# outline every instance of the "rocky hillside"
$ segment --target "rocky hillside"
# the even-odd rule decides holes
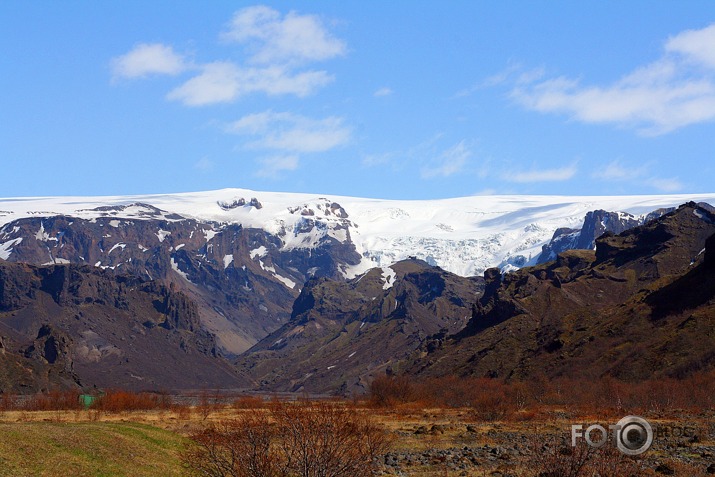
[[[243,227],[237,224],[221,224],[197,221],[141,203],[124,206],[104,206],[80,213],[93,214],[90,219],[61,215],[57,216],[17,219],[0,228],[0,241],[4,242],[5,258],[10,261],[40,265],[63,264],[88,264],[98,268],[141,277],[148,280],[159,279],[171,282],[197,303],[200,320],[205,328],[215,335],[220,349],[227,354],[239,354],[287,321],[290,315],[292,304],[304,282],[311,276],[342,277],[340,268],[358,263],[360,259],[350,241],[340,242],[329,236],[314,232],[325,225],[311,218],[315,213],[310,207],[293,211],[303,217],[292,235],[293,240],[312,240],[309,249],[294,248],[286,249],[282,239],[263,230]],[[227,209],[239,207],[250,208],[261,207],[255,199],[250,203],[222,204]],[[344,213],[337,204],[328,205],[327,212],[339,216]]]
[[[476,305],[468,325],[461,331],[442,341],[439,348],[424,346],[403,369],[408,373],[426,376],[450,374],[520,378],[537,375],[582,377],[610,375],[625,379],[642,379],[656,376],[681,376],[715,364],[715,214],[695,203],[688,203],[656,220],[617,235],[607,233],[596,240],[596,250],[574,250],[559,254],[555,261],[503,275],[496,268],[485,273],[485,292]]]
[[[0,392],[33,392],[54,387],[119,387],[137,390],[166,390],[219,387],[243,387],[251,385],[244,376],[219,355],[214,337],[201,328],[197,305],[174,286],[87,266],[57,265],[41,267],[0,261]]]
[[[677,375],[711,362],[694,333],[709,333],[707,316],[712,316],[711,275],[704,261],[711,256],[712,208],[694,201],[676,210],[652,206],[670,203],[667,197],[621,199],[634,213],[593,210],[582,215],[594,198],[478,198],[416,203],[347,199],[353,202],[279,194],[249,196],[233,191],[150,197],[165,208],[124,198],[0,200],[0,353],[6,386],[30,390],[56,385],[107,384],[146,389],[210,386],[303,392],[350,392],[364,390],[373,376],[385,372],[431,375],[450,373],[520,377],[535,373],[568,374],[574,362],[591,373],[636,378],[654,370]],[[441,262],[460,272],[491,264],[481,278],[466,278],[439,266]],[[669,328],[687,308],[694,317],[683,330]],[[534,249],[556,260],[517,270],[538,261]],[[605,204],[616,204],[616,198],[603,198]],[[224,356],[236,366],[225,368]]]
[[[482,287],[481,278],[463,278],[413,258],[388,267],[374,269],[350,281],[338,281],[325,278],[312,279],[304,287],[294,305],[290,321],[264,339],[242,356],[238,362],[264,389],[298,392],[348,392],[364,391],[374,376],[387,371],[422,345],[428,336],[454,333],[463,328],[470,316],[472,306]]]
[[[588,212],[584,218],[582,227],[577,229],[567,228],[560,228],[555,231],[551,240],[542,247],[542,251],[537,260],[537,264],[545,263],[556,259],[558,254],[567,250],[577,249],[590,250],[595,249],[596,239],[607,232],[617,234],[646,223],[674,210],[674,208],[659,208],[647,214],[637,216],[624,212],[611,212],[601,209]],[[701,202],[701,206],[705,207],[708,205]]]
[[[547,243],[559,228],[580,229],[588,212],[597,210],[620,211],[639,219],[657,209],[672,207],[690,201],[715,202],[715,194],[643,196],[477,196],[438,200],[385,200],[338,196],[268,192],[239,189],[224,189],[204,192],[136,196],[0,198],[0,227],[11,225],[0,236],[0,258],[14,260],[16,242],[20,237],[12,234],[13,222],[23,219],[47,219],[60,216],[93,222],[103,219],[136,223],[147,220],[176,222],[184,218],[198,222],[201,228],[217,231],[229,225],[266,232],[277,249],[266,246],[267,252],[278,265],[277,254],[295,263],[276,270],[276,274],[302,286],[301,276],[314,269],[326,277],[338,272],[345,278],[352,278],[374,267],[386,267],[412,256],[462,276],[481,275],[487,268],[498,266],[503,269],[533,265]],[[101,260],[101,266],[114,266],[103,257],[87,263],[93,265]],[[49,254],[45,253],[38,257],[42,264],[50,261]],[[36,228],[22,240],[34,238],[41,228]],[[216,257],[220,266],[229,253]],[[331,263],[325,263],[326,254],[332,258]],[[160,233],[157,226],[152,234]]]

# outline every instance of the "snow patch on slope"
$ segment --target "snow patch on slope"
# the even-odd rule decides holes
[[[167,236],[171,234],[171,232],[170,231],[166,231],[160,228],[156,234],[156,235],[159,241],[159,242],[163,242]]]
[[[254,260],[257,258],[262,258],[267,254],[267,250],[265,246],[260,246],[259,248],[253,249],[249,252],[249,255],[252,260]]]
[[[388,290],[394,285],[396,277],[396,272],[390,267],[383,267],[382,270],[383,290]]]
[[[205,236],[205,239],[207,243],[213,239],[219,232],[216,231],[212,229],[204,229],[203,232]]]
[[[20,218],[64,215],[92,220],[109,216],[114,220],[162,218],[167,221],[185,217],[215,224],[240,224],[247,228],[260,228],[282,239],[284,250],[321,246],[328,239],[344,242],[350,239],[363,257],[362,263],[345,271],[356,275],[371,267],[387,267],[397,261],[413,256],[463,276],[480,274],[487,268],[501,264],[530,264],[539,256],[543,244],[548,243],[556,229],[562,227],[581,228],[586,212],[599,209],[618,211],[638,216],[663,207],[673,207],[690,201],[715,203],[715,193],[707,194],[640,196],[480,196],[438,200],[401,201],[332,196],[327,198],[309,194],[258,192],[240,189],[227,189],[207,192],[135,196],[93,197],[47,197],[0,199],[0,210],[8,212],[0,217],[0,226]],[[220,208],[216,203],[230,201],[236,197],[256,197],[262,207]],[[203,229],[208,243],[219,231]],[[51,240],[41,227],[40,240]],[[253,250],[250,256],[255,259],[257,255]]]
[[[48,233],[46,232],[45,231],[43,222],[41,222],[40,228],[36,235],[35,236],[36,239],[40,241],[47,241],[52,240],[56,241],[59,239],[50,237]]]
[[[126,244],[124,243],[116,243],[107,253],[108,255],[112,253],[115,249],[120,248],[123,250],[126,246]]]
[[[191,282],[186,272],[182,271],[179,267],[173,256],[170,259],[170,263],[173,270],[183,278],[187,281],[191,283]]]
[[[12,252],[14,247],[22,242],[23,238],[19,236],[19,238],[14,239],[4,243],[0,244],[0,259],[7,260]]]

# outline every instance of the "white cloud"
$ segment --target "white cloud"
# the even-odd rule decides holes
[[[462,171],[472,153],[465,143],[465,141],[462,141],[441,153],[438,158],[422,168],[421,173],[422,178],[444,177],[448,177]]]
[[[194,164],[194,168],[203,172],[208,172],[213,170],[215,165],[216,164],[207,157],[205,156],[198,161]]]
[[[217,62],[202,66],[202,72],[167,94],[167,99],[176,100],[191,106],[198,106],[215,103],[234,101],[240,91],[240,86],[237,80],[239,70],[234,64],[227,62]]]
[[[297,169],[299,164],[299,157],[295,155],[287,155],[285,156],[272,156],[259,159],[259,162],[261,166],[256,173],[257,177],[276,178],[284,171],[291,171]]]
[[[452,99],[462,98],[473,94],[483,89],[497,86],[509,82],[518,85],[533,83],[545,75],[545,71],[543,67],[529,70],[524,70],[520,64],[516,63],[510,63],[504,70],[483,80],[476,83],[471,86],[456,93]]]
[[[678,178],[661,178],[649,175],[649,165],[644,165],[636,167],[625,166],[619,161],[613,161],[604,168],[596,171],[591,176],[600,180],[615,182],[626,182],[641,187],[645,186],[653,188],[661,192],[669,193],[681,191],[685,188]]]
[[[246,44],[253,53],[251,59],[253,63],[268,64],[286,64],[301,63],[325,60],[344,55],[347,50],[346,44],[329,32],[319,17],[312,15],[302,15],[292,11],[283,16],[278,11],[266,6],[250,6],[235,13],[228,30],[222,35],[225,40]]]
[[[376,97],[382,97],[389,96],[393,94],[393,90],[391,88],[387,87],[382,87],[374,92],[373,95]]]
[[[463,140],[448,148],[444,147],[445,137],[444,133],[437,133],[423,141],[406,149],[379,153],[367,154],[362,157],[361,164],[365,167],[388,167],[395,171],[419,168],[420,177],[424,179],[431,179],[437,177],[448,177],[463,171],[473,155],[472,145],[469,141]],[[486,161],[477,172],[478,176],[482,177],[486,166]]]
[[[273,67],[260,69],[249,69],[244,77],[245,85],[250,87],[249,90],[258,91],[262,91],[270,95],[275,95],[292,94],[300,97],[304,97],[313,94],[315,90],[332,82],[335,78],[324,71],[306,71],[293,74],[282,67],[277,66]]]
[[[227,126],[227,131],[238,134],[253,136],[257,139],[246,144],[248,148],[277,150],[300,153],[309,153],[324,152],[346,144],[350,141],[352,132],[350,128],[344,124],[343,118],[333,116],[318,120],[291,113],[268,111],[245,116]]]
[[[662,192],[669,192],[667,193],[677,192],[683,190],[683,184],[676,178],[661,178],[653,177],[646,181],[647,184]]]
[[[680,54],[692,61],[701,63],[705,66],[710,68],[715,69],[715,24],[712,24],[707,27],[699,30],[687,30],[669,39],[665,47],[666,51]]]
[[[577,168],[575,164],[560,168],[524,171],[516,171],[504,174],[503,178],[510,182],[522,183],[543,182],[552,182],[565,181],[570,179],[577,173]]]
[[[635,128],[643,135],[660,135],[693,124],[715,119],[715,24],[701,30],[688,30],[667,40],[663,57],[626,75],[611,85],[601,86],[582,86],[579,81],[563,77],[537,82],[524,82],[515,86],[511,93],[512,98],[525,107],[539,112],[565,114],[585,123],[610,123]]]
[[[262,92],[272,96],[278,95],[291,94],[301,97],[309,95],[319,88],[331,82],[333,78],[324,71],[309,71],[292,74],[284,68],[279,66],[264,68],[241,68],[230,62],[216,62],[201,66],[202,72],[167,94],[167,99],[181,102],[189,106],[201,106],[218,103],[228,103],[236,100],[240,97],[251,93]]]
[[[154,74],[176,75],[186,70],[188,67],[184,57],[174,52],[172,47],[158,43],[152,44],[140,44],[126,54],[116,57],[111,60],[111,65],[112,73],[114,78],[139,78]]]
[[[244,8],[235,13],[229,30],[222,35],[224,39],[246,45],[248,53],[244,61],[216,61],[200,64],[189,64],[169,46],[161,44],[141,44],[125,55],[115,58],[111,62],[114,78],[138,78],[153,74],[166,74],[175,75],[190,69],[199,71],[195,75],[166,94],[167,100],[178,101],[188,106],[203,106],[212,104],[233,102],[246,95],[254,93],[263,93],[270,96],[287,95],[305,97],[334,81],[334,76],[325,71],[306,68],[307,63],[333,58],[345,54],[347,50],[345,43],[331,34],[318,16],[310,15],[300,15],[292,11],[285,15],[264,5]]]
[[[591,175],[595,178],[608,181],[626,181],[641,178],[647,173],[647,166],[633,167],[624,166],[620,161],[613,161],[601,169],[596,171]]]

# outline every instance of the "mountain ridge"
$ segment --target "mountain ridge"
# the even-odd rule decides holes
[[[639,196],[481,196],[433,200],[380,200],[331,195],[265,192],[242,189],[224,189],[215,191],[173,194],[93,197],[53,197],[0,199],[0,227],[21,218],[63,215],[90,220],[100,217],[114,217],[132,220],[160,219],[170,221],[179,216],[207,224],[222,225],[239,224],[246,228],[261,229],[278,239],[283,250],[310,248],[322,240],[331,239],[339,243],[353,243],[357,255],[353,263],[344,263],[340,271],[346,278],[354,277],[373,267],[383,267],[413,256],[463,276],[481,275],[488,267],[500,266],[504,269],[534,264],[558,228],[581,228],[586,213],[599,209],[645,215],[659,208],[676,206],[689,201],[715,202],[715,193]],[[0,258],[6,258],[12,251],[14,244],[0,233]]]
[[[606,197],[605,206],[617,202],[635,213],[611,212],[600,206],[576,217],[593,204],[586,199],[503,197],[452,199],[435,204],[380,201],[347,202],[331,197],[301,197],[230,190],[189,197],[161,196],[153,203],[130,196],[106,202],[83,200],[0,201],[0,273],[0,291],[0,325],[16,329],[0,340],[8,370],[32,369],[44,378],[34,386],[101,380],[94,367],[75,359],[64,362],[61,357],[132,354],[107,337],[131,338],[132,332],[116,326],[119,315],[169,348],[195,347],[199,351],[182,366],[188,369],[233,369],[224,385],[266,391],[350,393],[364,391],[376,375],[407,370],[420,376],[443,371],[501,377],[528,376],[535,360],[523,354],[492,364],[502,344],[527,329],[532,331],[510,345],[518,347],[522,341],[549,358],[571,348],[559,311],[622,316],[609,307],[615,303],[641,314],[647,309],[667,317],[686,306],[708,311],[711,297],[692,277],[702,277],[710,284],[707,265],[712,263],[712,207],[691,201],[670,212],[669,204],[680,196]],[[445,253],[449,263],[462,262],[461,272],[488,263],[481,276],[466,277],[438,265]],[[128,317],[127,287],[111,282],[140,284],[133,315]],[[584,250],[560,250],[559,238],[571,235]],[[459,343],[473,342],[471,361],[450,365],[464,359]],[[120,374],[129,368],[118,361],[113,368],[129,387],[137,378]],[[167,386],[158,368],[152,368],[151,386]],[[683,300],[667,300],[659,289],[676,290]],[[80,308],[92,306],[101,320],[79,314]],[[549,249],[556,261],[532,266]],[[136,322],[141,313],[158,314],[167,318]],[[564,232],[563,223],[583,224],[578,232]],[[544,323],[543,330],[533,330],[536,317]],[[701,275],[687,274],[687,267],[696,267]],[[95,292],[79,284],[97,283]],[[182,387],[189,381],[173,376]],[[32,315],[48,317],[39,323]]]
[[[598,377],[608,375],[627,380],[639,380],[654,376],[680,377],[715,365],[713,334],[715,327],[715,270],[712,257],[715,244],[715,215],[692,201],[660,218],[616,235],[609,232],[597,239],[596,250],[572,250],[561,253],[555,261],[505,274],[496,269],[487,270],[485,292],[478,300],[469,323],[463,330],[447,338],[439,349],[431,350],[424,346],[401,371],[421,376],[452,374],[519,379],[536,376]]]

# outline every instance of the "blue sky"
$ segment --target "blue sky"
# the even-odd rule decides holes
[[[3,196],[139,194],[209,190],[229,187],[401,199],[428,199],[483,194],[645,194],[713,192],[715,173],[715,10],[711,1],[453,2],[421,1],[200,2],[176,1],[69,2],[8,0],[0,3],[0,165]]]

